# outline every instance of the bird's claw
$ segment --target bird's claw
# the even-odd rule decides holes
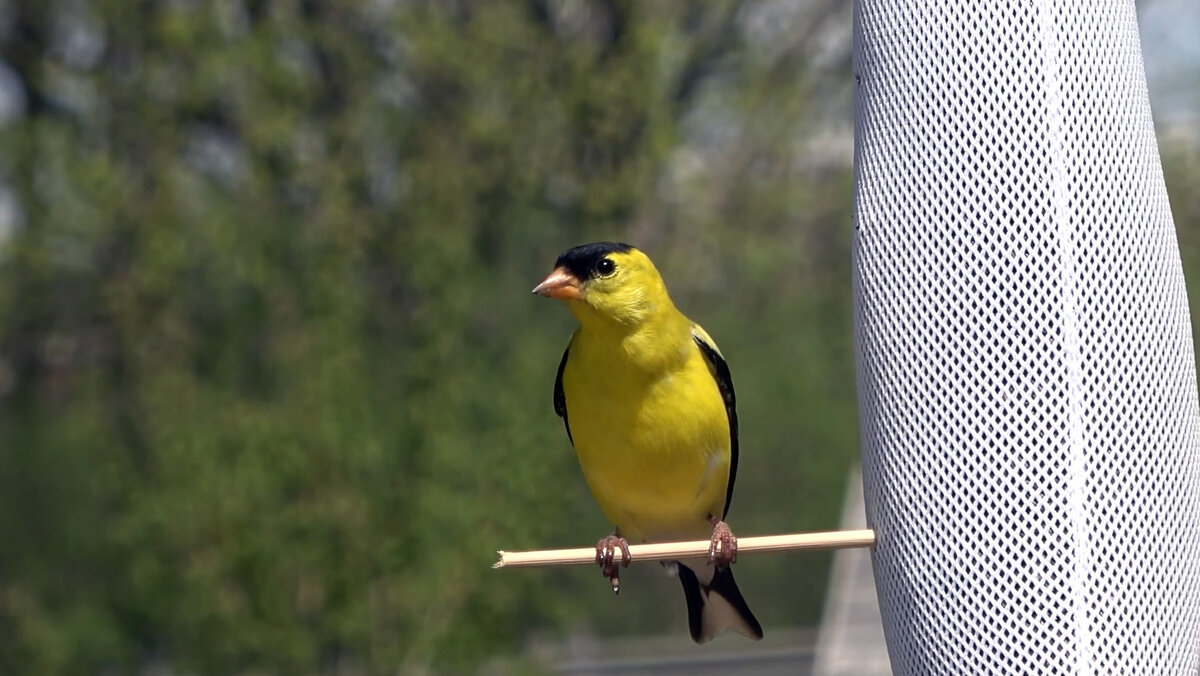
[[[723,569],[736,562],[737,558],[737,539],[731,530],[723,521],[714,519],[712,532],[708,554],[708,561],[718,569]]]
[[[628,544],[625,538],[613,534],[600,539],[596,545],[596,563],[600,566],[602,573],[610,582],[614,593],[619,593],[619,568],[628,566],[631,560]],[[621,552],[621,560],[619,566],[615,560],[618,548]]]

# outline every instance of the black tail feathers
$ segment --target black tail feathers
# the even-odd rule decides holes
[[[754,640],[760,640],[763,635],[761,626],[749,608],[734,580],[731,569],[716,570],[707,585],[702,584],[694,572],[686,565],[678,562],[678,575],[684,590],[687,605],[690,635],[696,643],[703,643],[710,640],[726,628],[731,628]]]

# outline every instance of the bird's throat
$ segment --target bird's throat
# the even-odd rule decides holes
[[[676,316],[658,317],[653,321],[630,324],[620,323],[599,315],[590,309],[575,314],[582,324],[575,343],[580,349],[603,356],[603,360],[617,368],[624,366],[654,376],[671,371],[681,366],[686,360],[692,347],[689,321],[677,312],[672,312]]]

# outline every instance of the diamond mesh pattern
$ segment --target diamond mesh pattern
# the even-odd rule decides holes
[[[1190,321],[1179,255],[1156,147],[1132,2],[858,0],[855,19],[857,106],[855,274],[860,405],[868,518],[878,533],[874,573],[895,673],[1196,674],[1200,669],[1200,425]]]

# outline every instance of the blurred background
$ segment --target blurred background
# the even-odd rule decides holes
[[[848,474],[858,454],[849,284],[853,142],[850,3],[841,0],[420,2],[409,0],[0,0],[0,673],[304,673],[535,672],[547,668],[538,646],[653,634],[690,646],[681,590],[656,565],[631,568],[616,599],[595,569],[491,571],[495,551],[588,545],[610,529],[589,495],[550,399],[555,370],[573,322],[563,306],[528,295],[560,251],[584,241],[615,238],[639,245],[657,261],[680,307],[719,340],[738,386],[743,448],[730,524],[741,535],[837,528]],[[1165,172],[1195,306],[1200,296],[1200,9],[1185,0],[1138,3]],[[736,574],[767,632],[819,622],[830,556],[807,553],[744,558]]]

